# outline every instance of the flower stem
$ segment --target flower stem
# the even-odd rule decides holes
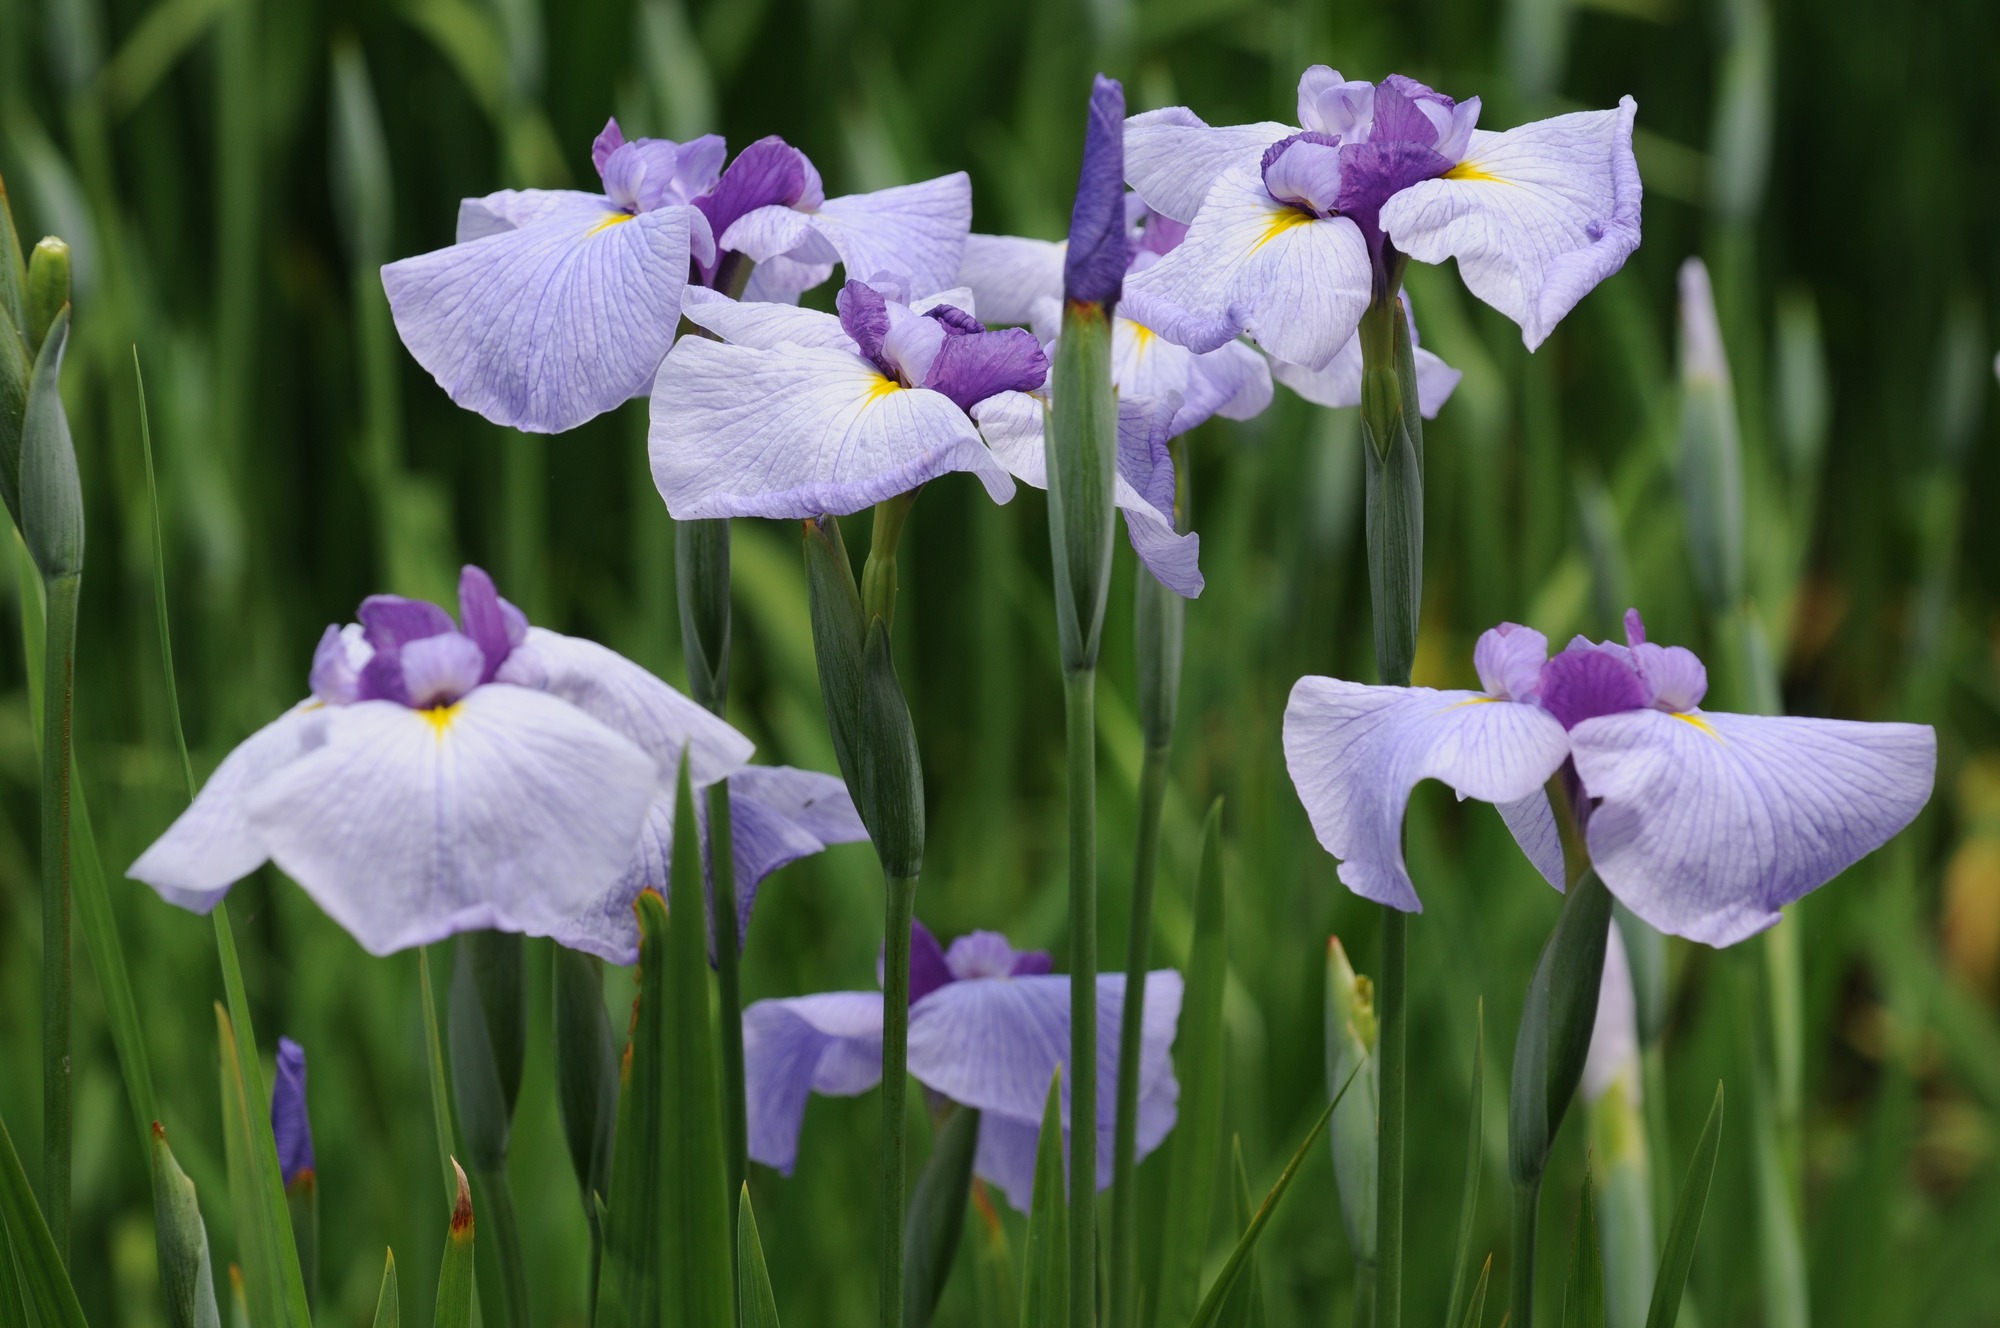
[[[1133,1328],[1137,1321],[1137,1207],[1134,1181],[1142,1031],[1152,924],[1152,907],[1170,748],[1150,745],[1144,752],[1139,793],[1139,829],[1131,897],[1125,995],[1120,1028],[1110,1245],[1110,1328]]]
[[[1094,668],[1071,670],[1064,675],[1068,777],[1071,1004],[1069,1240],[1071,1328],[1093,1328],[1096,1302],[1096,1190],[1097,1052],[1096,1048],[1097,902],[1096,898]]]
[[[884,1328],[900,1328],[903,1321],[903,1208],[906,1168],[906,1089],[911,935],[917,880],[916,876],[885,876],[886,895],[884,995],[882,1158],[882,1253],[880,1276],[880,1321]]]
[[[1514,1184],[1510,1245],[1512,1253],[1509,1324],[1529,1328],[1533,1321],[1535,1300],[1534,1290],[1540,1178]]]
[[[72,990],[70,802],[72,771],[72,730],[76,620],[81,576],[65,575],[45,579],[46,619],[40,821],[43,895],[44,1211],[57,1251],[67,1259],[70,1212],[72,1150],[71,1129],[71,1004]]]

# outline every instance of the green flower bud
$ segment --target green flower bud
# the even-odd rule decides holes
[[[49,236],[39,241],[32,252],[27,266],[25,300],[25,334],[30,354],[37,354],[57,316],[70,299],[70,249],[66,242],[57,237]]]

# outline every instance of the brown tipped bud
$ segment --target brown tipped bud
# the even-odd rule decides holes
[[[457,1196],[449,1228],[450,1239],[454,1242],[471,1242],[474,1234],[474,1217],[471,1193],[466,1175],[456,1159],[452,1157],[451,1162],[456,1180]]]

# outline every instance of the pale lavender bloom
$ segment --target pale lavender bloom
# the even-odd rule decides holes
[[[282,1035],[279,1039],[271,1101],[271,1122],[284,1188],[289,1192],[298,1182],[313,1182],[316,1162],[307,1104],[307,1070],[305,1053],[301,1045]]]
[[[676,520],[744,516],[798,518],[855,512],[957,470],[976,474],[997,503],[1012,499],[1014,483],[981,436],[985,415],[1043,386],[1049,366],[1040,344],[1024,330],[989,331],[970,314],[970,293],[950,290],[914,302],[900,281],[848,281],[838,298],[838,316],[776,304],[739,303],[709,292],[689,295],[685,316],[723,339],[683,337],[661,368],[652,399],[650,453],[655,483]]]
[[[1936,741],[1930,726],[1704,712],[1705,667],[1689,650],[1648,643],[1638,613],[1630,611],[1625,645],[1576,639],[1551,659],[1542,634],[1508,623],[1483,634],[1474,656],[1483,692],[1367,686],[1319,676],[1300,679],[1287,707],[1283,733],[1289,770],[1322,845],[1341,861],[1339,877],[1360,895],[1406,911],[1421,909],[1402,857],[1402,817],[1411,790],[1423,778],[1440,778],[1463,796],[1495,803],[1538,870],[1561,889],[1564,863],[1543,784],[1562,771],[1595,870],[1613,895],[1654,928],[1720,947],[1777,923],[1782,909],[1890,839],[1916,816],[1933,789]]]
[[[1196,350],[1208,350],[1246,332],[1275,357],[1314,370],[1324,368],[1351,337],[1387,266],[1385,244],[1424,263],[1453,258],[1471,292],[1517,321],[1531,350],[1594,285],[1617,270],[1639,243],[1641,187],[1630,141],[1636,104],[1626,96],[1615,110],[1563,115],[1497,134],[1476,130],[1480,100],[1457,102],[1399,74],[1371,86],[1315,65],[1300,80],[1297,127],[1273,122],[1212,128],[1183,106],[1133,116],[1126,134],[1127,179],[1155,209],[1191,225],[1186,244],[1127,283],[1127,306],[1156,330]]]
[[[1052,975],[1046,952],[1017,952],[996,932],[974,932],[944,950],[919,922],[912,933],[909,1072],[935,1094],[982,1112],[975,1170],[1025,1213],[1031,1201],[1036,1144],[1050,1082],[1069,1055],[1069,977]],[[881,1080],[882,996],[880,992],[838,992],[753,1003],[744,1016],[750,1156],[789,1175],[795,1164],[806,1101],[812,1093],[849,1096],[865,1092]],[[1174,1125],[1179,1094],[1170,1057],[1183,990],[1179,972],[1161,969],[1148,975],[1141,1053],[1138,1153],[1142,1158],[1161,1143]],[[1123,974],[1098,977],[1099,1188],[1110,1185]],[[1066,1073],[1061,1106],[1067,1143],[1069,1099]]]
[[[632,662],[595,643],[531,627],[480,569],[467,566],[460,579],[460,623],[436,605],[387,595],[364,600],[357,625],[326,629],[309,675],[313,695],[246,740],[224,760],[190,807],[129,869],[172,903],[203,913],[266,861],[274,862],[371,953],[384,954],[477,928],[542,935],[622,964],[637,958],[637,929],[631,906],[641,889],[664,885],[678,775],[683,756],[697,788],[730,778],[735,814],[752,829],[735,854],[747,896],[763,874],[819,845],[857,836],[858,822],[837,780],[786,770],[744,771],[752,746],[742,735]]]
[[[1324,368],[1315,371],[1277,359],[1271,363],[1272,376],[1305,399],[1319,405],[1340,408],[1360,406],[1363,359],[1358,334],[1347,341]],[[1411,337],[1419,408],[1423,419],[1435,418],[1462,378],[1462,373],[1419,344],[1410,296],[1405,292],[1399,296]]]

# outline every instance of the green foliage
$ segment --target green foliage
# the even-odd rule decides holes
[[[206,1230],[198,1204],[194,1184],[181,1169],[168,1144],[165,1130],[156,1123],[150,1133],[160,1281],[169,1328],[219,1328],[220,1321]]]
[[[741,1328],[781,1328],[769,1274],[746,1186],[739,1193],[737,1232],[738,1302],[741,1308]]]
[[[1051,1081],[1039,1132],[1035,1177],[1025,1244],[1021,1328],[1053,1328],[1065,1322],[1069,1303],[1068,1222],[1069,1208],[1065,1183],[1061,1096],[1062,1071],[1059,1066]]]
[[[1717,1161],[1723,1116],[1723,1088],[1719,1082],[1707,1121],[1695,1146],[1667,1234],[1646,1328],[1675,1328]]]

